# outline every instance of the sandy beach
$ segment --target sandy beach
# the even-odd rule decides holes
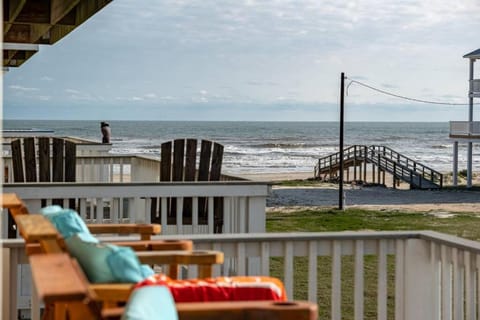
[[[456,212],[480,212],[480,191],[442,189],[440,190],[410,190],[406,188],[399,189],[387,188],[379,186],[359,186],[345,185],[345,207],[355,207],[382,210],[398,210],[431,212],[437,214]],[[273,185],[271,194],[267,201],[268,210],[294,210],[319,207],[338,207],[338,185],[323,183],[316,186],[308,186],[288,187]],[[255,181],[270,181],[275,182],[286,180],[306,179],[312,177],[312,172],[256,174],[242,176]],[[478,179],[474,182],[479,183]]]

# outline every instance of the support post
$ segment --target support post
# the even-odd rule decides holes
[[[467,163],[467,188],[471,188],[472,186],[472,167],[473,149],[473,144],[472,142],[468,142],[468,146]]]
[[[474,65],[475,59],[470,59],[469,72],[469,129],[469,134],[471,134],[471,127],[473,120],[473,91],[474,69]],[[470,140],[468,143],[467,166],[467,188],[472,188],[472,174],[473,148],[473,144]]]
[[[458,186],[458,141],[455,141],[453,145],[453,171],[452,175],[453,181],[453,186]]]
[[[344,84],[345,76],[343,72],[341,74],[340,103],[340,143],[339,147],[340,157],[340,165],[339,172],[340,170],[339,193],[339,210],[344,210],[344,198],[343,194],[344,192],[343,188],[344,162]]]

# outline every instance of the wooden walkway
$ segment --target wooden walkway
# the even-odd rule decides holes
[[[396,187],[400,181],[410,184],[410,189],[438,189],[443,187],[443,175],[439,172],[432,169],[385,146],[376,146],[354,145],[344,149],[344,170],[347,170],[347,180],[350,181],[349,170],[353,166],[354,172],[353,181],[358,181],[367,182],[367,164],[371,165],[372,182],[381,183],[385,184],[385,173],[390,173],[393,177],[393,186]],[[338,152],[319,159],[315,169],[315,177],[322,180],[335,180],[339,177],[340,163],[340,152]]]

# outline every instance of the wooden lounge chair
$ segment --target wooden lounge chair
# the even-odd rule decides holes
[[[118,303],[128,301],[132,294],[133,284],[89,284],[79,268],[67,255],[56,230],[50,222],[42,215],[19,215],[15,218],[21,234],[25,239],[27,252],[30,258],[34,280],[38,288],[39,295],[47,304],[46,319],[66,319],[69,313],[68,319],[93,318],[97,317],[104,318],[118,317],[119,310]],[[252,301],[236,302],[229,301],[221,303],[213,303],[210,307],[204,302],[193,304],[176,304],[181,319],[225,318],[226,313],[232,312],[230,319],[250,319],[256,317],[260,319],[288,319],[293,316],[303,319],[316,319],[316,305],[305,302],[298,303],[282,302]],[[138,256],[142,262],[153,263],[166,261],[182,264],[198,264],[202,271],[199,272],[200,277],[210,277],[212,264],[222,262],[224,256],[216,252],[201,252],[188,255],[184,252],[178,254],[174,252],[163,252],[162,258],[149,252],[139,252]],[[64,282],[68,287],[56,285],[61,279],[56,279],[61,275],[53,275],[52,268],[47,272],[48,265],[58,268],[72,265],[75,271],[69,271],[64,273],[68,279]],[[36,242],[40,244],[43,253],[33,253],[28,249],[30,244]],[[85,283],[78,291],[78,283]],[[59,294],[63,290],[67,290],[67,294]],[[74,274],[80,275],[75,279]],[[54,274],[61,274],[60,270]]]
[[[197,162],[197,139],[177,139],[175,140],[162,143],[161,148],[160,181],[165,182],[169,181],[173,182],[178,181],[219,181],[221,176],[221,171],[224,147],[220,144],[206,140],[202,140]],[[214,233],[222,233],[221,227],[223,223],[223,198],[214,198]],[[205,198],[198,198],[198,218],[200,224],[207,224],[208,203]],[[192,198],[183,198],[183,224],[192,224]],[[176,210],[177,200],[173,198],[167,201],[167,216],[168,224],[176,224]],[[152,198],[151,213],[151,222],[161,223],[161,206],[156,198]]]
[[[193,251],[193,243],[189,240],[156,240],[150,239],[152,235],[160,234],[161,226],[157,224],[107,224],[103,225],[93,224],[86,224],[92,234],[118,234],[122,235],[129,234],[140,234],[140,240],[120,241],[115,241],[114,245],[129,247],[136,251]],[[1,206],[9,210],[12,219],[20,215],[26,215],[30,213],[22,200],[15,193],[2,193],[0,198]],[[178,278],[178,265],[171,264],[169,274],[174,278]],[[39,245],[34,243],[29,245],[29,251],[34,252],[40,250]]]
[[[135,292],[132,299],[128,303],[126,308],[121,307],[105,309],[99,307],[95,293],[90,287],[78,264],[65,253],[52,253],[41,255],[33,255],[29,257],[34,284],[40,299],[44,301],[46,305],[56,306],[44,313],[44,319],[52,318],[56,320],[68,319],[73,320],[98,319],[118,319],[125,312],[133,312],[129,308],[136,303],[141,303],[140,308],[145,305],[145,301],[140,301],[141,296],[135,297]],[[147,306],[154,315],[164,320],[177,320],[177,314],[180,320],[220,319],[241,320],[257,319],[272,320],[285,320],[289,319],[302,320],[317,320],[317,306],[313,303],[298,301],[283,303],[269,301],[223,302],[181,303],[173,304],[173,299],[169,298],[167,290],[158,291],[158,287],[156,292],[151,290],[147,294],[155,294],[159,296],[148,296],[147,299],[156,301],[152,304],[147,302]],[[146,317],[141,320],[152,320],[151,314],[143,313]],[[139,315],[135,315],[135,319],[141,319]],[[144,287],[136,290],[145,290]],[[133,311],[138,310],[138,306]]]
[[[42,215],[38,214],[16,215],[15,220],[19,228],[20,233],[25,240],[26,251],[28,256],[47,254],[67,253],[65,243],[54,226]],[[174,279],[177,275],[178,266],[183,265],[198,265],[198,274],[200,278],[207,278],[212,276],[212,265],[223,263],[223,253],[215,251],[142,251],[136,253],[138,258],[142,263],[150,265],[169,265],[169,271],[168,275]],[[117,302],[123,302],[127,301],[133,288],[133,283],[102,283],[98,284],[90,284],[89,288],[95,293],[98,300],[101,301],[104,307],[108,307],[117,306]]]

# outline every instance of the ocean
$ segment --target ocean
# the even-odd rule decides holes
[[[225,148],[223,172],[235,174],[302,172],[313,171],[317,159],[339,150],[339,124],[335,122],[202,122],[172,121],[109,121],[112,132],[112,153],[133,154],[144,154],[159,156],[161,143],[176,138],[188,138],[209,139],[223,144]],[[391,122],[346,122],[345,127],[345,146],[356,144],[369,145],[385,145],[436,170],[443,172],[451,172],[453,143],[449,139],[449,123]],[[74,136],[101,142],[100,121],[77,121],[3,120],[3,129],[51,129],[59,136]],[[467,152],[465,144],[459,144],[459,170],[465,169]],[[480,169],[480,147],[474,144],[474,170]]]

